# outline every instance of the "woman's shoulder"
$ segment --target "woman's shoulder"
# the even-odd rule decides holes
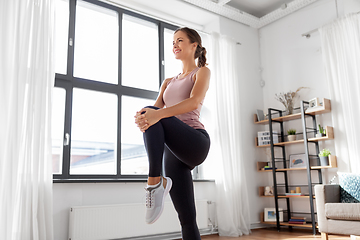
[[[209,68],[205,66],[202,67],[201,66],[197,72],[196,73],[197,78],[199,76],[210,76],[211,73]]]

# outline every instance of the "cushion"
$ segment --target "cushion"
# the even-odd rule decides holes
[[[342,173],[338,173],[339,178],[340,192],[340,201],[343,203],[359,203],[360,201],[360,174],[350,173]]]
[[[349,221],[353,220],[360,221],[360,203],[326,203],[325,206],[325,215],[328,219],[339,220],[349,220]]]

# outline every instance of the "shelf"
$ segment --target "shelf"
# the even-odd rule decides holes
[[[329,126],[327,126],[325,127],[326,131],[326,135],[325,137],[315,138],[308,138],[308,142],[316,142],[329,140],[333,140],[334,138],[334,134],[333,127]],[[304,139],[302,139],[300,140],[291,141],[285,142],[275,143],[274,146],[283,146],[295,144],[304,143]],[[258,138],[256,137],[255,139],[256,147],[261,148],[267,148],[271,146],[270,144],[258,146]]]
[[[309,199],[309,195],[298,196],[288,195],[290,196],[282,195],[278,195],[278,198],[304,198]],[[269,198],[269,197],[271,198],[275,197],[273,195],[269,196],[265,196],[264,193],[264,188],[266,187],[260,186],[258,190],[259,190],[259,195],[260,197]],[[312,197],[315,199],[315,196]]]
[[[311,223],[301,224],[292,224],[288,222],[280,222],[280,226],[286,226],[299,227],[308,228],[312,228],[312,224]],[[262,211],[260,214],[260,222],[263,224],[275,225],[278,223],[274,222],[265,222],[264,219],[264,214]],[[318,228],[317,224],[316,223],[316,228]]]
[[[317,115],[330,112],[331,110],[331,103],[329,99],[323,99],[323,105],[322,107],[310,108],[305,111],[305,114],[316,115]],[[275,118],[272,118],[272,121],[282,122],[294,120],[299,119],[301,119],[301,113],[295,113],[297,114],[293,114]],[[269,120],[265,120],[259,121],[257,120],[257,116],[258,115],[254,114],[254,123],[257,124],[264,125],[269,124]]]
[[[337,159],[335,155],[330,155],[329,158],[329,165],[327,166],[310,166],[311,170],[326,169],[333,168],[337,168]],[[263,170],[261,169],[269,163],[267,162],[257,162],[257,171],[260,172],[272,172],[272,170]],[[292,171],[305,170],[308,168],[286,168],[278,169],[280,168],[276,169],[276,172]]]

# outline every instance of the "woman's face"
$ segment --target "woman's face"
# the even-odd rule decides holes
[[[179,31],[174,34],[173,45],[173,52],[175,56],[176,59],[180,59],[181,60],[189,58],[194,59],[195,52],[197,45],[197,43],[191,43],[186,33],[182,31]]]

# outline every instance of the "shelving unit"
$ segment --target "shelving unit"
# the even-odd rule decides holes
[[[264,222],[264,217],[262,212],[261,221],[262,223],[271,224],[275,224],[279,231],[281,226],[313,228],[312,229],[315,235],[317,226],[315,220],[314,201],[313,186],[314,184],[311,178],[311,171],[316,171],[318,174],[318,183],[322,185],[322,169],[332,168],[336,168],[337,166],[336,156],[330,156],[328,166],[320,166],[320,161],[317,156],[319,153],[319,142],[323,141],[334,140],[334,132],[331,126],[326,126],[326,136],[317,138],[315,136],[317,123],[316,122],[316,115],[327,113],[331,111],[331,104],[329,99],[323,99],[323,104],[321,107],[304,109],[309,103],[305,101],[301,101],[300,108],[300,113],[284,116],[282,116],[282,110],[268,108],[268,113],[269,119],[261,121],[257,121],[257,117],[255,113],[254,118],[254,124],[268,125],[270,134],[270,144],[266,145],[258,146],[258,139],[255,137],[256,147],[259,148],[271,148],[271,163],[272,169],[268,170],[264,169],[264,166],[267,166],[269,162],[257,162],[257,172],[272,172],[274,189],[273,196],[264,196],[264,187],[259,187],[259,196],[266,198],[274,198],[276,213],[276,222]],[[279,199],[284,199],[288,209],[282,212],[287,214],[287,219],[291,219],[290,199],[309,199],[310,208],[311,222],[304,224],[294,224],[279,221]],[[294,171],[303,171],[305,170],[307,174],[307,182],[308,194],[304,195],[284,195],[288,193],[291,186],[288,183],[288,174]],[[306,167],[302,168],[288,168],[289,160],[286,160],[286,147],[294,144],[304,144]],[[303,139],[292,141],[285,141],[285,137],[283,123],[297,119],[301,119],[303,130]],[[275,123],[280,125],[279,143],[274,143],[273,126]],[[279,193],[277,179],[277,174],[283,174],[284,184],[280,185],[286,193]],[[313,144],[315,147],[316,155],[309,155],[309,144]],[[282,157],[275,157],[275,148],[281,148]],[[306,118],[308,117],[312,118],[312,127],[308,128],[306,124]],[[314,166],[310,165],[310,159],[317,159],[317,162]],[[281,168],[276,168],[279,163],[284,167]],[[312,137],[307,136],[311,133],[313,133]],[[276,113],[279,117],[273,117]]]
[[[312,224],[311,223],[301,224],[293,224],[286,222],[280,222],[280,226],[298,227],[308,228],[312,228]],[[265,222],[264,219],[264,212],[261,212],[260,215],[260,222],[264,224],[277,225],[277,222]],[[318,228],[318,226],[315,227]]]

